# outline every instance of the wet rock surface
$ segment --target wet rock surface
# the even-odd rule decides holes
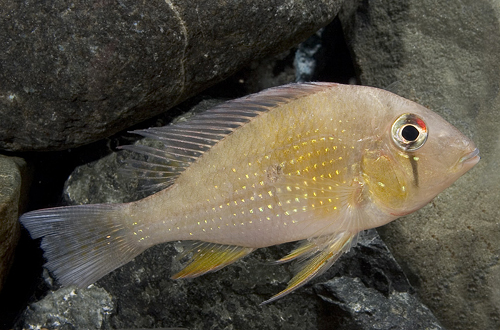
[[[500,100],[498,95],[500,83],[500,8],[497,1],[407,1],[403,2],[383,0],[374,2],[356,1],[347,3],[340,15],[342,25],[351,46],[361,83],[388,89],[424,105],[439,113],[472,139],[480,150],[481,160],[477,166],[419,211],[380,228],[381,234],[417,289],[420,298],[430,307],[445,326],[451,329],[500,329],[500,212],[498,206],[499,200],[500,174],[497,169],[500,152],[496,129],[500,120]]]
[[[15,151],[38,150],[60,150],[89,143],[108,136],[167,110],[180,102],[227,77],[253,60],[281,52],[302,41],[334,18],[343,0],[318,0],[303,2],[288,0],[275,1],[271,7],[267,0],[230,2],[208,1],[194,3],[188,0],[168,1],[102,1],[94,3],[79,0],[69,3],[61,0],[48,2],[43,1],[17,2],[2,1],[0,44],[4,45],[0,57],[2,68],[0,75],[0,116],[3,120],[0,130],[0,149]]]

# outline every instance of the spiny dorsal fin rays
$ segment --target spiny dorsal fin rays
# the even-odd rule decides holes
[[[136,145],[132,146],[125,146],[121,148],[147,156],[147,163],[160,165],[158,169],[164,168],[161,166],[179,167],[170,174],[166,175],[160,172],[158,176],[150,175],[155,166],[147,166],[140,162],[129,162],[127,171],[132,173],[140,178],[155,177],[154,183],[144,178],[142,183],[145,188],[167,188],[181,172],[210,148],[240,127],[261,115],[282,104],[331,88],[333,83],[308,83],[306,84],[291,84],[270,89],[238,99],[223,103],[195,116],[188,121],[168,126],[134,131],[132,132],[151,139],[161,141],[165,146],[155,148]],[[159,182],[163,177],[165,182]],[[148,174],[144,175],[145,170]]]
[[[329,242],[325,248],[321,250],[317,250],[313,243],[308,248],[315,249],[312,254],[308,259],[304,260],[301,268],[288,283],[287,288],[269,299],[260,304],[266,304],[274,301],[288,294],[302,286],[315,277],[320,275],[324,272],[329,269],[332,264],[345,252],[349,250],[357,234],[346,232],[342,233],[332,235]],[[307,251],[301,251],[300,255],[304,255]]]
[[[188,264],[178,273],[172,276],[172,279],[185,278],[191,278],[199,276],[209,272],[214,272],[236,261],[254,251],[256,249],[247,247],[226,245],[202,242],[197,242],[191,249],[182,254],[184,256],[192,252],[193,254]]]

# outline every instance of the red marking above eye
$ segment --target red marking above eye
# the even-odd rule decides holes
[[[426,124],[425,123],[422,119],[418,118],[415,118],[416,124],[419,125],[423,132],[426,132],[427,130]]]

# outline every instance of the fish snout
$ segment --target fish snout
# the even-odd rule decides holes
[[[471,168],[479,162],[480,158],[479,153],[479,149],[477,148],[472,149],[474,150],[461,157],[458,163],[459,167],[465,167],[467,170]]]

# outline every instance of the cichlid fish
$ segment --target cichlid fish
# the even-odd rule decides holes
[[[302,240],[300,245],[278,261],[283,262],[299,259],[301,266],[284,290],[267,300],[272,301],[284,296],[325,271],[355,242],[359,231],[380,226],[422,207],[479,161],[478,150],[472,142],[437,114],[415,103],[386,91],[370,87],[343,85],[331,83],[307,83],[281,86],[219,105],[181,124],[136,131],[141,135],[161,141],[165,147],[127,146],[123,148],[148,156],[148,161],[130,160],[130,166],[153,187],[164,189],[146,198],[132,203],[71,206],[34,211],[22,215],[20,220],[34,238],[43,238],[41,246],[45,252],[46,266],[63,285],[86,286],[126,263],[151,246],[168,241],[193,240],[190,263],[172,278],[191,278],[225,267],[259,248]]]

